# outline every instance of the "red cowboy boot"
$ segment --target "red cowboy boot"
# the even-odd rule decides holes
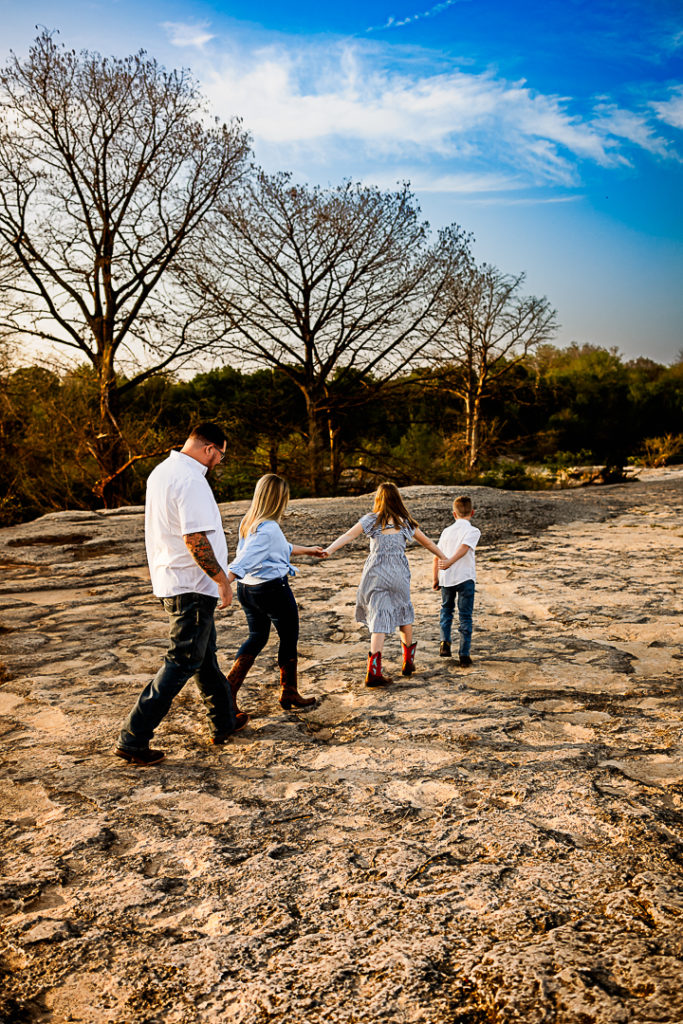
[[[368,660],[367,671],[365,679],[365,685],[369,687],[382,687],[390,684],[394,681],[389,677],[382,675],[381,658],[381,652],[369,653]]]
[[[282,688],[279,703],[284,710],[290,710],[294,707],[301,710],[313,708],[317,704],[316,697],[305,698],[298,692],[297,679],[297,660],[293,659],[280,666],[280,682]]]
[[[415,670],[415,653],[417,644],[415,643],[407,645],[402,642],[403,661],[402,670],[402,674],[405,678],[411,676]]]

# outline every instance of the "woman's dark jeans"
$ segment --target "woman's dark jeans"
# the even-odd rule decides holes
[[[286,576],[281,578],[254,585],[238,583],[237,588],[238,599],[245,613],[249,629],[249,636],[239,649],[236,658],[246,655],[256,657],[266,645],[272,622],[279,636],[278,665],[283,666],[297,658],[297,647],[299,631],[299,619],[297,605]]]
[[[131,752],[147,749],[155,729],[170,709],[172,701],[190,678],[194,677],[206,707],[213,736],[232,732],[235,727],[235,714],[229,686],[217,663],[214,613],[217,602],[215,598],[196,593],[186,593],[161,600],[169,616],[170,644],[162,666],[153,680],[143,691],[125,723],[119,737],[119,748]]]

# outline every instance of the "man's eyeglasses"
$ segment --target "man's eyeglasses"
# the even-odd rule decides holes
[[[224,451],[220,449],[214,444],[210,446],[213,447],[219,455],[219,464],[223,462],[226,452],[227,449]]]

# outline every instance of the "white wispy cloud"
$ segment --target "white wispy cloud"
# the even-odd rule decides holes
[[[615,104],[601,103],[596,107],[596,115],[593,120],[594,126],[613,139],[613,144],[617,145],[619,140],[625,140],[655,155],[666,156],[669,150],[669,145],[666,139],[657,133],[656,127],[648,121],[647,116],[642,113],[627,110],[619,107]]]
[[[575,187],[581,182],[580,165],[585,160],[606,167],[628,164],[636,148],[664,158],[671,153],[646,111],[632,112],[601,98],[593,109],[579,113],[571,98],[542,94],[523,82],[511,82],[491,72],[475,73],[459,69],[422,75],[384,67],[379,51],[366,44],[346,43],[324,50],[315,46],[287,49],[278,44],[246,54],[243,50],[206,62],[201,76],[213,105],[222,115],[239,114],[253,134],[258,154],[265,148],[283,167],[309,163],[328,167],[353,153],[355,166],[372,165],[378,168],[400,165],[422,169],[423,189],[466,192],[493,191],[481,182],[496,182],[500,191],[539,184]],[[667,103],[653,104],[657,116],[671,125],[683,116],[683,94],[675,95]]]
[[[672,51],[679,49],[683,44],[683,28],[676,28],[669,33],[665,40],[665,49]]]
[[[207,31],[209,27],[209,22],[194,23],[174,22],[167,21],[162,23],[161,27],[165,30],[172,45],[180,47],[192,47],[201,49],[210,41],[215,38],[215,35]]]
[[[665,101],[653,102],[651,105],[660,120],[669,125],[679,129],[683,129],[683,86],[679,86],[672,90],[671,98]]]
[[[375,26],[371,26],[366,29],[368,33],[372,32],[398,28],[405,26],[421,19],[430,18],[442,13],[449,8],[460,2],[467,2],[467,0],[442,0],[442,2],[437,3],[425,10],[401,17],[389,16],[384,24]]]
[[[493,196],[472,198],[468,198],[463,201],[468,205],[485,206],[495,205],[498,206],[533,206],[540,205],[573,203],[581,200],[585,197],[581,194],[575,193],[576,194],[557,196],[531,196],[525,197]]]
[[[417,192],[447,193],[465,195],[497,192],[507,192],[525,188],[526,184],[521,178],[501,173],[471,172],[455,173],[435,171],[426,173],[424,168],[417,167],[411,168],[396,168],[394,172],[380,176],[374,175],[374,182],[382,187],[391,188],[401,176],[406,177]]]

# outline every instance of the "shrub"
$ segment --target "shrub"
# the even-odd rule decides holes
[[[642,452],[637,458],[637,463],[649,467],[659,467],[667,465],[670,461],[683,452],[683,434],[667,434],[662,436],[644,439]]]

